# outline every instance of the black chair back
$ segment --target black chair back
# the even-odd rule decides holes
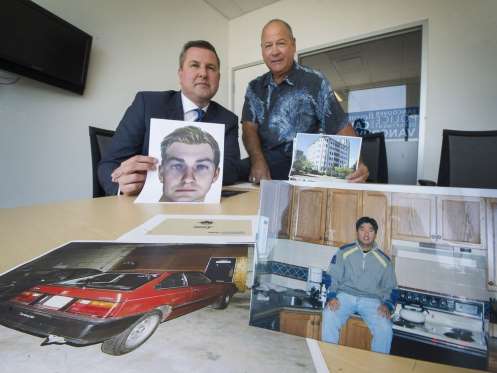
[[[443,135],[442,146],[440,163],[437,186],[442,186],[457,187],[488,188],[493,189],[497,188],[497,131],[465,131],[451,130],[443,129]]]
[[[367,182],[376,183],[388,183],[388,167],[385,142],[384,134],[382,131],[377,133],[370,133],[362,136],[361,157],[362,160],[369,170],[369,176]]]
[[[98,128],[89,126],[89,131],[91,151],[92,163],[93,189],[93,197],[100,197],[105,196],[105,192],[101,186],[98,180],[98,171],[97,173],[98,164],[102,157],[102,155],[109,146],[111,141],[112,136],[114,135],[115,131]]]

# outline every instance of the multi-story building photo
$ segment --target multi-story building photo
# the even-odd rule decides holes
[[[321,173],[327,173],[337,167],[342,167],[344,168],[349,167],[350,145],[349,140],[346,138],[334,136],[326,136],[321,136],[311,145],[309,147],[305,153],[306,158],[312,163],[314,169]]]

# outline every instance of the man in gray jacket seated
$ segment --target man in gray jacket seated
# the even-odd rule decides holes
[[[342,246],[332,259],[328,271],[331,277],[331,284],[328,289],[327,302],[324,308],[322,318],[322,340],[326,342],[338,343],[341,327],[345,324],[352,313],[358,313],[366,323],[373,337],[371,348],[374,352],[389,353],[392,339],[392,324],[390,320],[394,307],[391,297],[392,290],[397,286],[395,274],[390,258],[380,250],[375,241],[378,229],[378,224],[373,218],[363,217],[356,221],[357,241],[347,245]]]

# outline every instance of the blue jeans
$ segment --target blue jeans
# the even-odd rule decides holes
[[[337,297],[340,302],[340,306],[338,310],[332,311],[326,304],[322,314],[322,341],[338,344],[341,327],[345,324],[352,313],[358,313],[367,325],[372,335],[372,340],[371,351],[389,354],[392,340],[392,324],[390,320],[378,314],[378,308],[381,303],[378,299],[354,296],[342,292],[337,294]]]

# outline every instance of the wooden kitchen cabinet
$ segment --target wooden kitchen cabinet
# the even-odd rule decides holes
[[[437,222],[438,240],[459,246],[481,248],[485,248],[485,202],[483,198],[473,197],[439,196],[437,199]]]
[[[319,188],[306,188],[296,187],[293,192],[291,220],[290,239],[322,244],[324,241],[324,235],[326,214],[327,198],[327,189]]]
[[[291,218],[293,187],[285,185],[285,188],[281,187],[276,195],[276,200],[274,204],[276,207],[274,213],[273,219],[281,222],[279,226],[278,234],[278,238],[288,239],[290,235]]]
[[[282,212],[281,225],[280,229],[278,232],[278,238],[282,238],[287,239],[290,237],[291,215],[292,211],[291,204],[290,202],[283,210]],[[290,194],[290,201],[291,199],[291,192]]]
[[[437,243],[476,248],[485,248],[485,208],[483,199],[476,197],[442,196],[415,194],[392,193],[392,238],[401,240],[418,242]]]
[[[321,340],[321,313],[316,311],[293,309],[284,309],[280,311],[280,331],[289,334]],[[345,346],[370,350],[372,337],[368,327],[358,316],[351,316],[345,325],[341,329],[339,343]]]
[[[378,244],[387,255],[390,255],[391,248],[390,239],[391,230],[390,223],[390,193],[382,192],[362,191],[331,189],[328,192],[327,216],[325,238],[325,243],[337,247],[354,241],[356,237],[355,223],[361,216],[368,216],[375,219],[379,224],[378,234],[376,240]]]
[[[280,311],[280,331],[286,333],[299,336],[312,338],[317,340],[321,340],[321,313],[315,311],[295,310],[284,309]]]
[[[362,216],[368,216],[375,219],[379,226],[376,241],[381,249],[389,256],[391,256],[391,193],[380,192],[364,191],[362,201],[362,211],[359,217]]]
[[[432,195],[397,193],[392,193],[392,238],[395,239],[419,242],[432,242],[436,232],[436,197]]]
[[[367,350],[371,350],[371,341],[372,337],[368,327],[360,318],[350,317],[346,324],[342,327],[340,335],[339,344],[350,347],[363,349]]]
[[[497,291],[497,221],[497,199],[490,198],[486,200],[486,222],[487,244],[487,257],[488,267],[487,265],[488,273],[487,288],[492,291]]]
[[[390,255],[391,241],[390,237],[391,229],[390,193],[339,189],[305,188],[295,187],[293,194],[290,239],[329,245],[338,247],[354,241],[356,237],[355,224],[358,218],[368,215],[378,221],[379,227],[377,242],[387,255]]]
[[[295,187],[289,212],[290,220],[290,239],[339,247],[356,240],[355,223],[360,216],[370,216],[380,224],[376,241],[387,255],[391,255],[392,239],[397,240],[480,249],[487,249],[487,215],[484,198],[476,197],[410,193],[353,190],[349,189]]]
[[[362,207],[362,191],[334,189],[329,189],[327,197],[327,213],[326,224],[325,243],[337,247],[338,247],[356,240],[355,224],[361,213]]]

